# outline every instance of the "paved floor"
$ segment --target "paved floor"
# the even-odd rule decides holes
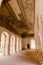
[[[37,52],[34,50],[24,50],[24,51],[13,54],[15,55],[5,56],[1,56],[0,54],[0,65],[39,65],[39,60]]]

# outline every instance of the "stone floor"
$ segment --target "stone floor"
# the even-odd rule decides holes
[[[23,50],[25,51],[21,51],[12,55],[8,56],[1,56],[0,54],[0,65],[39,65],[40,62],[39,61],[38,55],[36,51],[37,50]]]

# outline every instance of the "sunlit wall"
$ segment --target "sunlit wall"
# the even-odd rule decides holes
[[[33,38],[30,42],[30,48],[32,49],[36,49],[36,44],[34,39]]]

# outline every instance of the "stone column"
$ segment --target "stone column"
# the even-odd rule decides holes
[[[6,47],[6,36],[3,32],[4,38],[5,36],[4,43],[2,43],[3,45],[3,49],[2,52],[3,50],[3,55],[6,55],[6,49],[5,51]]]
[[[16,49],[17,40],[15,36],[15,52],[17,52]]]
[[[10,37],[9,35],[9,39],[8,48],[8,55],[10,55]]]
[[[43,5],[42,7],[43,3],[43,0],[35,0],[35,38],[37,47],[39,59],[41,62],[42,56],[41,52],[42,54],[42,46],[41,48],[42,42],[42,37],[43,37],[41,29],[43,28],[41,24],[41,19],[42,11],[43,7],[42,9]]]
[[[0,33],[0,51],[1,49],[1,31]]]
[[[14,43],[15,50],[14,50],[16,53],[16,36],[15,39],[15,43],[14,41],[15,45]]]

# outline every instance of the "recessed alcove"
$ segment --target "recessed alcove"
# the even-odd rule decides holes
[[[30,45],[28,43],[27,45],[27,49],[30,49]]]

